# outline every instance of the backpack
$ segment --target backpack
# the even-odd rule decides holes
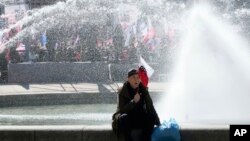
[[[118,121],[121,114],[119,113],[121,112],[117,112],[113,114],[112,119],[112,130],[118,137],[119,133],[119,123],[118,122],[120,121]]]
[[[154,141],[180,141],[181,139],[179,128],[180,128],[178,124],[175,120],[176,119],[171,119],[168,121],[164,121],[160,126],[155,128],[151,136],[151,140]]]

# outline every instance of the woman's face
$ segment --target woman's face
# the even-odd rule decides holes
[[[129,77],[128,76],[128,81],[133,89],[137,88],[139,86],[140,80],[139,76],[140,75],[136,74],[134,75],[133,75]]]

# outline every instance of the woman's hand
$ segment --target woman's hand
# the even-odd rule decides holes
[[[137,94],[135,95],[133,101],[134,99],[135,104],[136,103],[140,101],[140,94],[139,93],[135,93]]]

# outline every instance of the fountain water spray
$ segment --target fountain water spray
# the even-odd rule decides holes
[[[164,100],[158,105],[161,116],[165,118],[170,117],[174,117],[179,121],[185,123],[219,123],[223,124],[228,123],[250,123],[249,99],[250,99],[249,91],[250,77],[250,58],[249,45],[246,41],[243,36],[236,32],[230,24],[222,20],[211,11],[212,8],[207,4],[204,5],[200,3],[192,8],[188,21],[183,39],[179,46],[180,50],[176,65],[172,75],[171,84],[166,93]]]

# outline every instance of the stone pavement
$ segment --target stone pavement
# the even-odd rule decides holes
[[[113,104],[117,102],[117,97],[116,93],[118,88],[122,86],[122,83],[113,83],[111,84],[103,83],[55,83],[53,84],[16,84],[0,85],[0,107],[31,106],[53,105],[70,104],[95,104],[102,103]],[[153,82],[149,84],[149,92],[152,97],[153,101],[159,100],[164,90],[167,86],[167,83],[159,83]]]

